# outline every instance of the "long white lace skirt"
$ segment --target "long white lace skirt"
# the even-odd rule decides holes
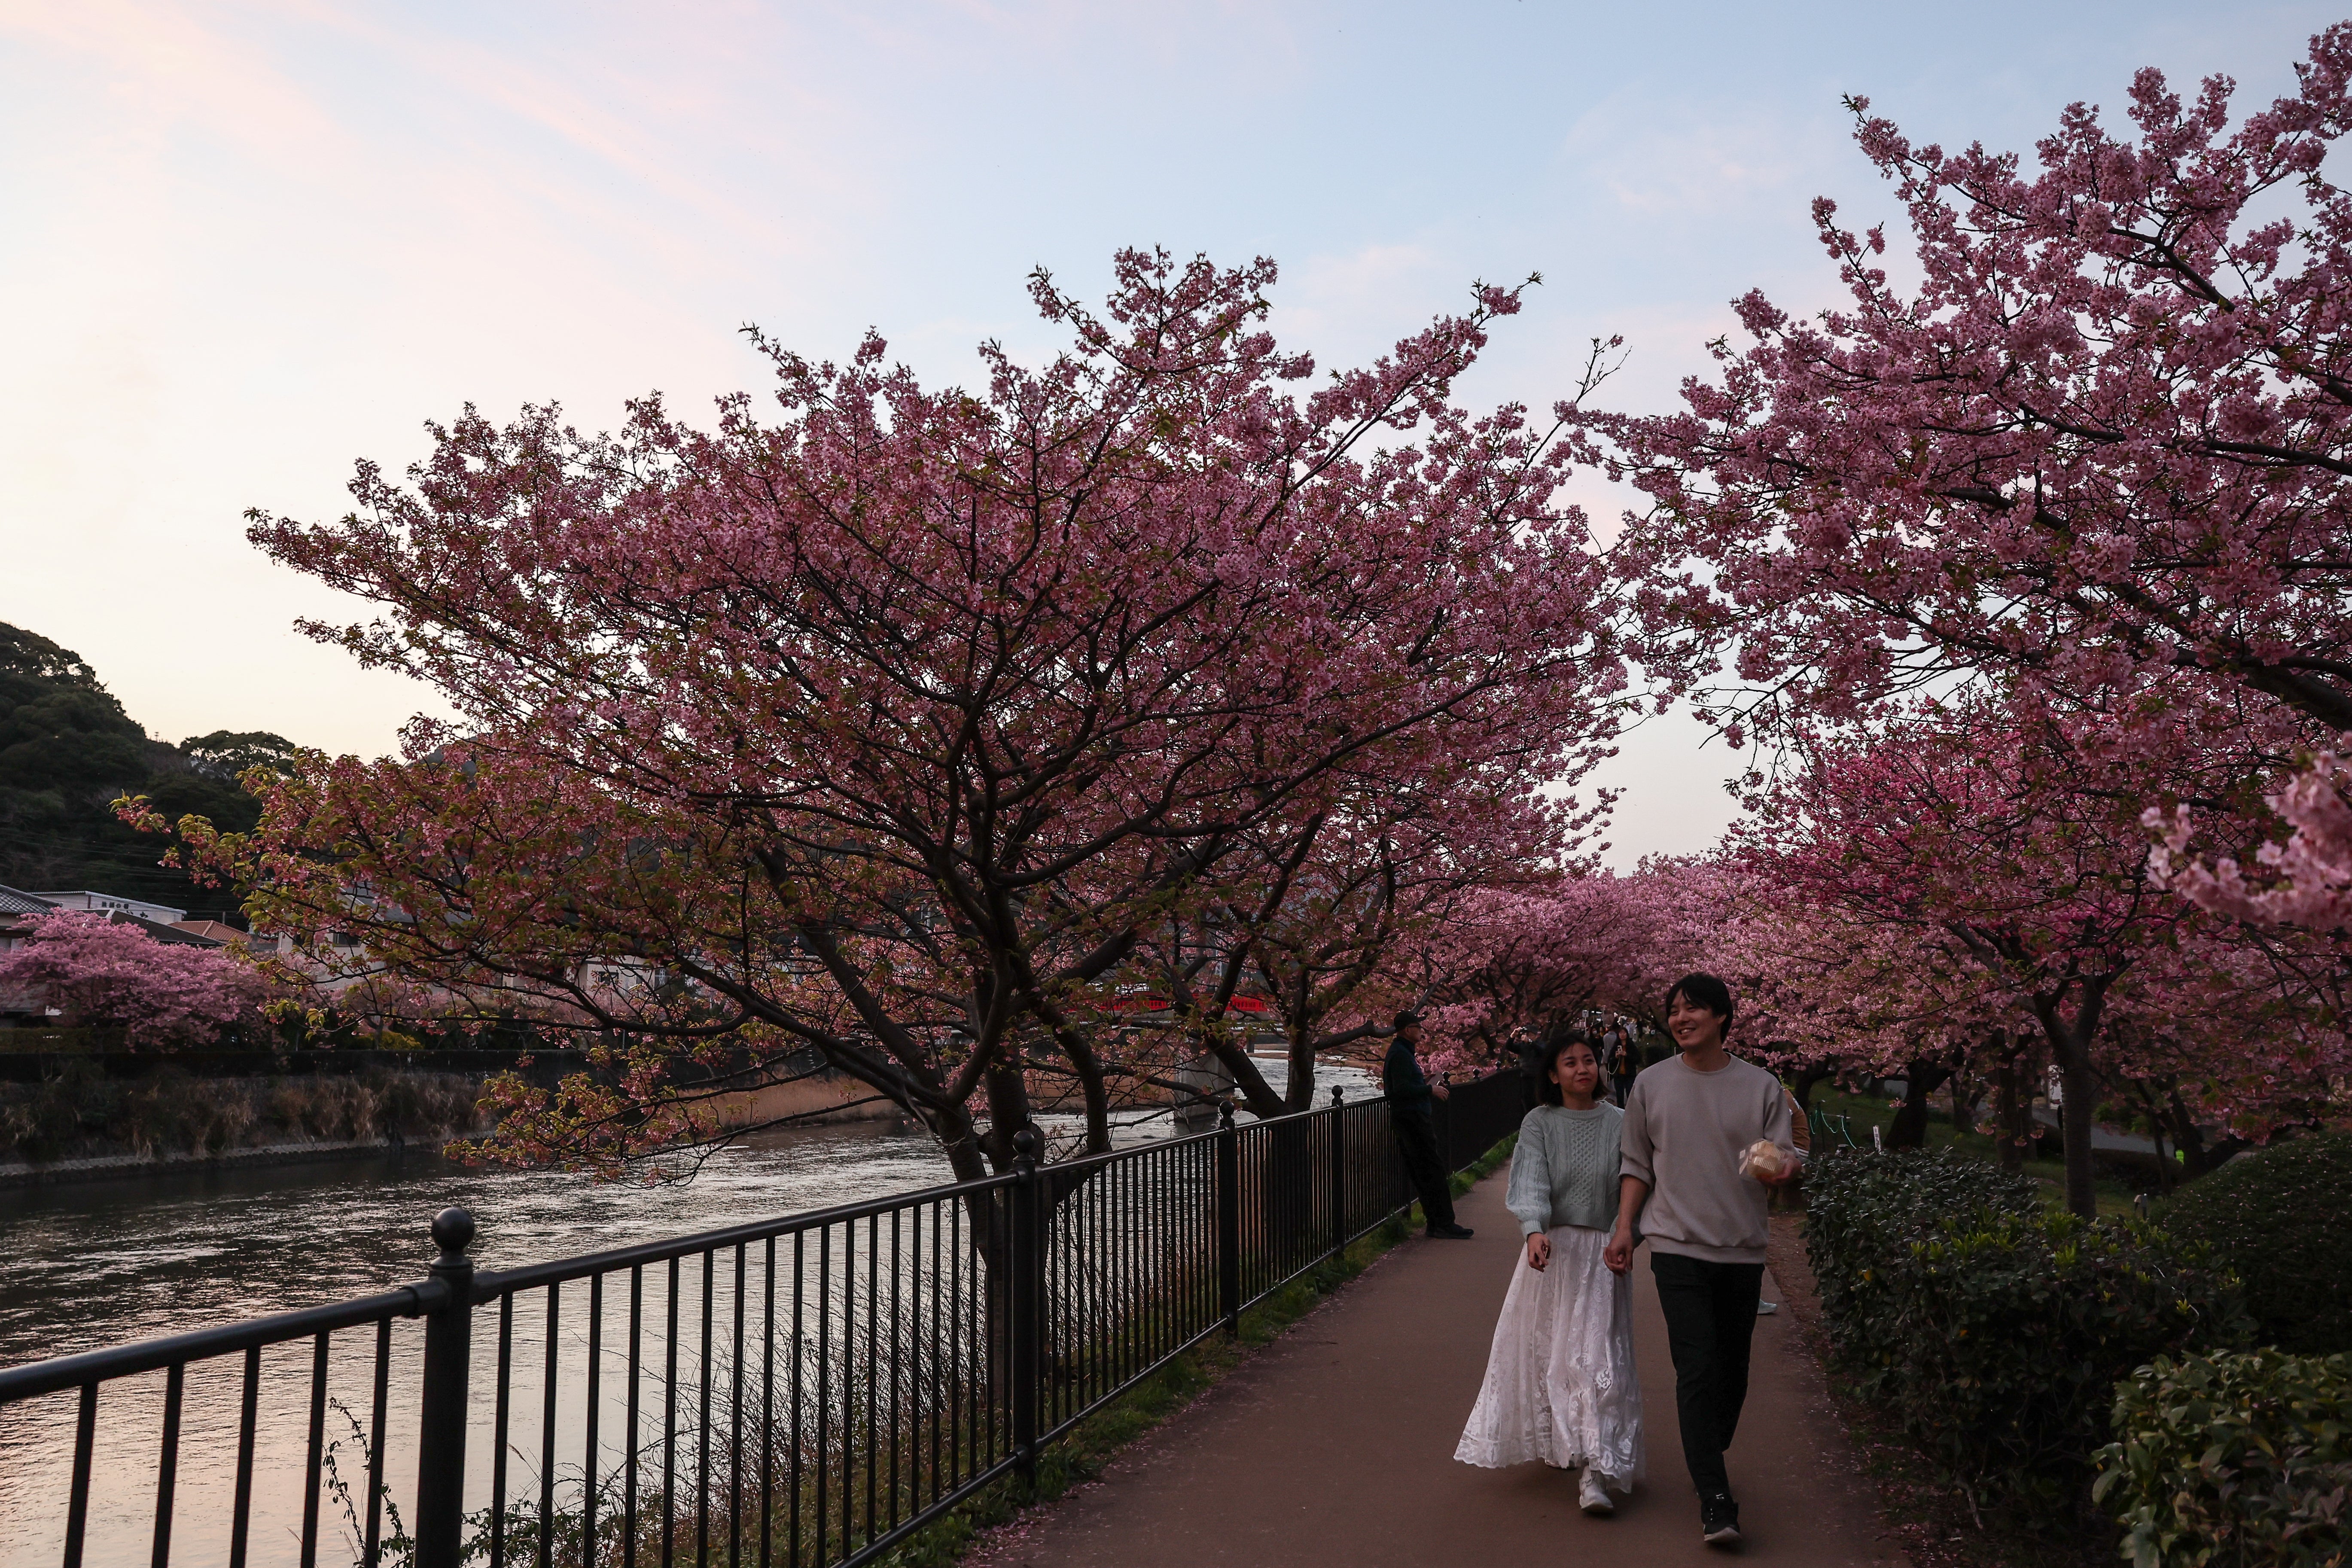
[[[1630,1279],[1605,1268],[1606,1232],[1564,1226],[1549,1231],[1552,1252],[1546,1270],[1529,1267],[1523,1244],[1495,1332],[1485,1380],[1454,1458],[1468,1464],[1495,1468],[1536,1460],[1559,1468],[1589,1468],[1611,1486],[1624,1490],[1643,1475],[1641,1397],[1633,1353]]]

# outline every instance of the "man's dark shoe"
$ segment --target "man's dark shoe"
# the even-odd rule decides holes
[[[1455,1224],[1430,1226],[1426,1233],[1429,1237],[1443,1239],[1470,1239],[1475,1234],[1474,1229]]]
[[[1735,1545],[1741,1542],[1737,1502],[1727,1494],[1717,1494],[1701,1498],[1703,1540],[1706,1545],[1724,1547]]]

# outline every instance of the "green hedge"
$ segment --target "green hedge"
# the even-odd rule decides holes
[[[2298,1358],[2268,1348],[2252,1352],[2158,1359],[2119,1385],[2112,1417],[2116,1441],[2101,1453],[2096,1495],[2126,1529],[2125,1553],[2137,1568],[2338,1568],[2352,1560],[2352,1356]]]
[[[2208,1243],[2242,1279],[2261,1342],[2297,1354],[2324,1355],[2352,1351],[2352,1252],[2342,1237],[2345,1217],[2352,1213],[2352,1131],[2303,1136],[2239,1156],[2183,1189],[2159,1217],[2177,1235]]]
[[[2116,1384],[2159,1353],[2242,1345],[2250,1331],[2233,1280],[2203,1248],[2183,1246],[2161,1230],[2129,1220],[2086,1221],[2042,1205],[2034,1184],[1949,1152],[1890,1153],[1842,1150],[1813,1163],[1808,1177],[1807,1237],[1836,1357],[1863,1396],[1887,1408],[1937,1468],[1978,1498],[2037,1519],[2065,1520],[2086,1503],[2095,1452],[2107,1441]]]
[[[1945,1148],[1899,1154],[1841,1147],[1815,1156],[1807,1166],[1804,1236],[1822,1301],[1840,1357],[1854,1370],[1888,1367],[1899,1359],[1906,1336],[1889,1293],[1897,1282],[1885,1262],[1948,1216],[1974,1209],[2028,1215],[2042,1207],[2038,1183]]]

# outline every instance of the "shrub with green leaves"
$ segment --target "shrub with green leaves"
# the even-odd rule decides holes
[[[1882,1342],[1883,1334],[1902,1338],[1888,1304],[1886,1260],[1951,1216],[1974,1210],[2028,1215],[2042,1208],[2038,1183],[1948,1149],[1888,1153],[1850,1148],[1830,1151],[1808,1163],[1804,1239],[1828,1322],[1842,1359],[1855,1367],[1886,1365],[1897,1352],[1894,1342]]]
[[[2352,1562],[2352,1356],[2295,1357],[2267,1348],[2251,1352],[2160,1358],[2118,1385],[2113,1416],[2116,1442],[2100,1453],[2095,1495],[2124,1527],[2124,1552],[2137,1568],[2339,1568]]]
[[[2318,1355],[2352,1352],[2352,1251],[2343,1242],[2344,1217],[2352,1212],[2352,1131],[2303,1136],[2238,1156],[2182,1190],[2160,1215],[2167,1227],[2184,1237],[2205,1242],[2241,1277],[2261,1342],[2297,1354]]]
[[[2115,1386],[2135,1368],[2159,1353],[2243,1344],[2252,1334],[2232,1279],[2201,1249],[2185,1246],[2160,1229],[2129,1220],[2089,1220],[2045,1208],[2029,1215],[1979,1211],[1941,1225],[1890,1266],[1890,1294],[1905,1352],[1864,1383],[1875,1395],[1897,1402],[1906,1431],[1949,1474],[1982,1476],[2037,1510],[2071,1504],[2090,1478],[2092,1454],[2106,1440]]]
[[[2134,1220],[2086,1220],[2042,1206],[2032,1184],[1954,1155],[1855,1153],[1827,1158],[1809,1177],[1808,1239],[1837,1359],[1864,1397],[1892,1410],[1913,1442],[1971,1496],[2034,1518],[2065,1519],[2084,1500],[2094,1454],[2106,1440],[2116,1383],[2158,1354],[2242,1345],[2251,1331],[2232,1279],[2202,1249]]]

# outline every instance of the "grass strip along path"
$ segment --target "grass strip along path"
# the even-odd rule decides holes
[[[1622,1568],[1709,1560],[1680,1458],[1665,1335],[1644,1252],[1635,1261],[1636,1348],[1644,1404],[1647,1478],[1612,1519],[1590,1520],[1576,1509],[1576,1476],[1535,1465],[1484,1471],[1451,1458],[1475,1396],[1519,1241],[1497,1176],[1480,1183],[1457,1207],[1479,1234],[1469,1243],[1413,1239],[1396,1247],[1183,1409],[1110,1458],[1097,1481],[980,1541],[965,1560],[973,1568],[1362,1568],[1591,1561]],[[1908,1559],[1883,1532],[1873,1483],[1859,1472],[1796,1327],[1785,1314],[1759,1321],[1749,1397],[1729,1462],[1748,1537],[1741,1559],[1821,1568],[1889,1568]],[[1778,1280],[1767,1274],[1766,1299],[1780,1300]]]

